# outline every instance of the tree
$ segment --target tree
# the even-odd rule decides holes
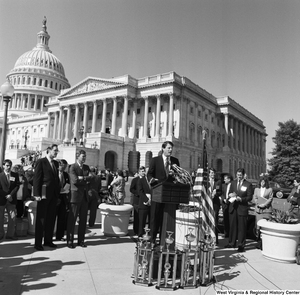
[[[290,186],[295,178],[296,177],[300,177],[300,125],[292,119],[284,123],[279,122],[279,128],[276,132],[275,137],[271,138],[275,144],[275,148],[273,149],[272,154],[273,158],[268,161],[271,168],[269,173],[272,179],[282,185]]]

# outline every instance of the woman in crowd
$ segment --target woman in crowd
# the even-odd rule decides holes
[[[260,249],[262,248],[262,244],[260,236],[260,232],[258,226],[257,227],[257,222],[262,219],[269,219],[271,215],[272,211],[273,192],[272,188],[269,187],[269,182],[267,177],[261,177],[258,184],[258,188],[255,188],[253,199],[254,199],[255,205],[256,218],[257,238],[258,243],[256,247],[256,248]]]
[[[125,196],[125,181],[122,170],[118,170],[116,174],[116,176],[108,187],[109,190],[111,187],[115,187],[115,193],[120,205],[124,204]]]

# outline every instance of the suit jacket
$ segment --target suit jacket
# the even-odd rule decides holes
[[[36,196],[42,196],[42,186],[46,184],[46,199],[56,197],[56,199],[59,195],[60,189],[60,183],[58,173],[58,162],[54,160],[53,161],[55,167],[55,171],[46,156],[45,157],[38,160],[37,160],[34,172],[33,181],[33,195]]]
[[[238,215],[245,216],[249,215],[248,214],[248,202],[252,200],[252,196],[253,192],[252,188],[252,184],[246,180],[243,180],[243,182],[240,189],[238,191],[237,185],[238,187],[238,182],[239,181],[235,180],[231,182],[231,186],[229,192],[230,193],[235,192],[237,196],[241,197],[241,202],[235,201],[234,202],[229,204],[229,213],[231,213],[235,210],[237,210]]]
[[[106,186],[109,186],[113,180],[114,177],[113,176],[111,173],[107,173],[106,176]]]
[[[261,188],[255,188],[253,198],[254,201],[256,206],[255,211],[258,213],[271,213],[272,211],[272,206],[273,196],[273,192],[272,188],[266,188],[263,197],[264,199],[261,198]],[[262,205],[266,207],[263,209],[258,208],[258,205]]]
[[[133,177],[130,187],[130,191],[133,195],[133,205],[134,205],[138,206],[139,204],[138,186],[138,181],[139,183],[140,177],[138,176],[134,178]]]
[[[20,183],[19,180],[19,175],[16,173],[11,171],[10,174],[10,179],[9,183],[8,180],[4,171],[0,173],[0,206],[4,206],[5,205],[7,201],[6,197],[7,195],[11,195],[13,200],[11,202],[12,204],[16,204],[17,202],[17,197],[16,195],[19,188]]]
[[[76,163],[72,164],[70,168],[70,172],[71,188],[71,197],[70,202],[75,203],[81,203],[85,197],[87,202],[88,200],[88,193],[87,195],[88,185],[90,181],[91,181],[93,177],[89,176],[90,170],[89,166],[84,164],[83,165],[81,169],[79,165],[76,161]]]
[[[149,199],[148,198],[146,195],[147,194],[151,194],[151,190],[150,185],[145,176],[141,178],[140,178],[137,184],[138,188],[137,188],[139,199],[139,209],[146,209],[150,208],[149,206],[144,204],[145,203],[147,203]]]
[[[158,179],[158,182],[162,182],[170,178],[170,176],[166,174],[164,162],[162,155],[155,157],[151,160],[147,176],[149,181],[150,182],[152,178],[154,178]],[[171,156],[170,159],[171,165],[175,164],[179,166],[180,166],[179,161],[177,158]]]
[[[209,193],[210,196],[213,190],[216,190],[216,193],[214,197],[212,197],[213,204],[219,206],[219,208],[221,203],[220,201],[220,197],[222,193],[222,189],[221,182],[219,179],[218,181],[214,180],[214,184],[212,188],[210,182],[208,182],[207,193]]]

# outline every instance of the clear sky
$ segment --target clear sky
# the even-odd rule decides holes
[[[37,41],[36,34],[41,30],[43,17],[47,17],[47,29],[50,36],[49,46],[55,56],[62,62],[67,77],[71,85],[76,84],[87,77],[109,78],[128,74],[136,78],[172,71],[188,78],[215,96],[229,96],[263,121],[267,131],[267,158],[274,146],[272,140],[279,123],[292,119],[298,122],[300,83],[300,0],[294,0],[67,0],[0,0],[0,81],[5,81],[6,74],[12,69],[19,56],[35,47]]]

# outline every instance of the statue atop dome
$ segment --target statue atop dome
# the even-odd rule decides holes
[[[46,27],[47,19],[45,15],[42,22],[43,26],[43,30],[46,31],[47,31],[47,25]]]

